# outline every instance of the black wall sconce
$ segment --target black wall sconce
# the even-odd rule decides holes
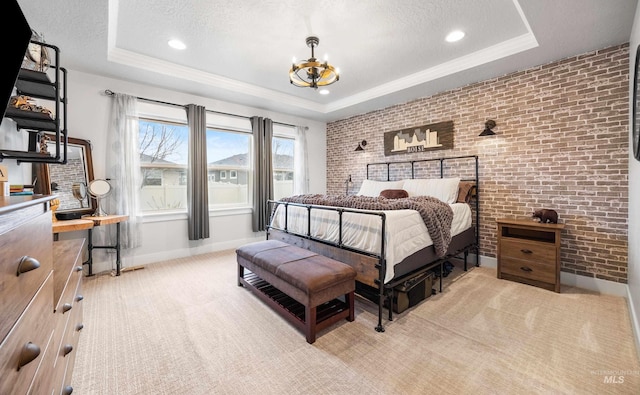
[[[367,145],[367,141],[366,140],[362,140],[358,145],[358,147],[354,150],[357,151],[364,151],[364,147]]]
[[[496,122],[493,120],[487,120],[485,123],[485,128],[479,136],[486,136],[495,135],[495,132],[492,130],[495,126],[496,128]]]

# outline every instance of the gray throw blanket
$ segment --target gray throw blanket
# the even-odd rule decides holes
[[[342,207],[366,210],[388,210],[409,209],[418,211],[423,219],[433,243],[438,257],[444,256],[451,240],[451,227],[453,216],[453,211],[449,205],[433,197],[419,196],[396,199],[389,199],[382,197],[372,197],[353,195],[338,195],[334,196],[317,194],[307,194],[305,195],[298,195],[280,199],[280,201],[304,204]]]

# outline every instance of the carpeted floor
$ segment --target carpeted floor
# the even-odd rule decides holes
[[[118,277],[98,275],[84,279],[84,328],[80,339],[73,378],[74,394],[452,394],[640,394],[640,370],[625,299],[564,287],[561,294],[495,278],[495,269],[481,267],[462,272],[458,267],[446,280],[445,290],[394,318],[392,322],[384,321],[386,332],[376,333],[377,307],[364,299],[356,299],[356,321],[343,321],[320,333],[314,345],[307,344],[303,335],[268,308],[248,290],[237,286],[235,252],[231,250],[148,265],[145,269],[127,272]]]

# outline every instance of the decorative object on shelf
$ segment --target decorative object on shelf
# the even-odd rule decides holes
[[[640,105],[639,107],[640,95],[639,89],[640,81],[640,45],[638,45],[636,52],[634,72],[633,94],[632,99],[632,121],[631,136],[633,149],[632,153],[634,158],[640,161]]]
[[[292,66],[289,72],[290,83],[299,87],[308,87],[316,89],[320,86],[328,86],[339,80],[339,74],[336,68],[330,64],[325,60],[323,64],[315,58],[315,48],[319,43],[319,38],[314,36],[306,37],[306,43],[311,49],[311,57],[307,60],[296,63],[295,57],[293,60]]]
[[[454,125],[452,120],[438,123],[419,126],[384,133],[384,152],[385,156],[408,153],[423,152],[434,150],[453,149],[453,140]]]
[[[51,58],[46,47],[47,46],[41,45],[45,43],[43,35],[32,30],[32,35],[30,44],[29,44],[22,64],[22,68],[41,72],[45,72],[50,66]]]
[[[53,119],[53,115],[49,109],[36,104],[31,97],[22,95],[12,96],[9,102],[9,107],[6,114],[9,117],[17,115],[24,117],[51,120]],[[11,108],[17,109],[11,112]]]
[[[48,149],[48,143],[51,139],[48,135],[44,133],[40,133],[39,136],[39,152],[42,154],[49,154]]]
[[[58,220],[55,214],[56,210],[59,208],[60,204],[60,200],[58,199],[52,199],[50,202],[50,208],[52,215],[52,221],[55,222]]]
[[[495,135],[495,133],[492,129],[497,125],[495,121],[490,119],[485,122],[485,129],[478,135],[481,136],[486,136]]]
[[[10,196],[10,186],[8,178],[8,167],[3,165],[0,165],[0,196]]]
[[[52,116],[52,112],[48,109],[42,106],[40,106],[34,103],[32,97],[21,95],[16,96],[12,96],[10,100],[10,106],[18,109],[24,111],[28,111],[38,113],[46,114],[50,119]]]
[[[554,223],[554,224],[558,223],[558,215],[556,211],[551,209],[537,209],[539,210],[535,210],[532,214],[532,218],[537,218],[539,219],[541,223]]]
[[[88,186],[88,190],[89,194],[95,198],[97,202],[97,207],[93,215],[99,217],[108,215],[103,209],[101,203],[101,199],[102,199],[110,194],[112,189],[110,184],[107,180],[101,179],[97,179],[90,182]]]
[[[355,151],[364,151],[364,147],[366,147],[367,143],[367,141],[366,140],[362,140],[358,145]]]

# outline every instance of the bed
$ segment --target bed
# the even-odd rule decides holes
[[[375,298],[370,294],[364,296],[378,304],[378,324],[375,329],[384,332],[382,321],[384,305],[388,306],[388,319],[393,320],[391,304],[395,287],[430,270],[439,270],[441,292],[443,263],[455,257],[463,258],[466,271],[469,252],[475,252],[477,267],[479,239],[477,230],[479,221],[478,178],[478,156],[461,156],[455,157],[397,162],[372,163],[367,165],[366,178],[356,196],[301,195],[270,202],[271,212],[270,223],[267,230],[267,239],[276,239],[305,248],[351,265],[358,273],[356,280],[362,293],[375,289]],[[389,198],[380,198],[381,193]]]

